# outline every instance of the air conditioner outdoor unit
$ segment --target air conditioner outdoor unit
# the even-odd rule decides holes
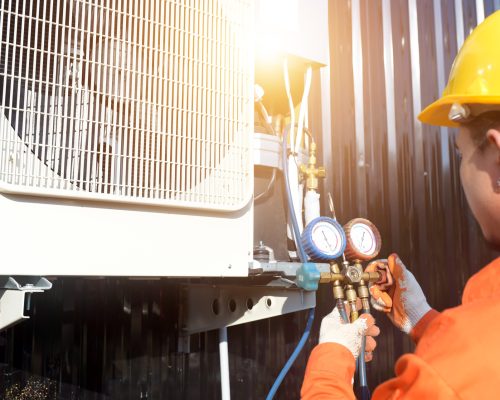
[[[235,0],[121,0],[95,0],[35,1],[5,0],[0,8],[1,51],[0,56],[0,247],[2,275],[151,276],[246,276],[252,255],[253,193],[252,135],[253,129],[253,0]]]

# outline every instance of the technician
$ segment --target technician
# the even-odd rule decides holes
[[[466,285],[460,306],[441,312],[431,308],[414,276],[403,264],[397,255],[393,254],[388,259],[374,262],[367,267],[371,270],[388,269],[394,278],[392,284],[370,286],[373,307],[386,313],[395,326],[411,336],[417,345],[414,354],[404,354],[395,365],[395,377],[377,387],[373,394],[373,399],[500,399],[500,256],[470,278]],[[423,123],[460,128],[455,145],[461,154],[460,174],[461,181],[467,200],[486,240],[495,248],[500,248],[500,10],[489,17],[474,30],[462,46],[451,69],[449,80],[441,98],[427,107],[418,117]],[[359,354],[362,334],[375,336],[379,331],[370,318],[351,324],[341,324],[339,314],[335,310],[322,320],[319,343],[310,355],[301,392],[302,399],[319,399],[354,398],[352,383],[355,366],[355,357]],[[367,337],[367,360],[376,344],[373,338]]]

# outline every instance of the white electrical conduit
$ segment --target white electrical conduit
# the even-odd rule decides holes
[[[288,100],[289,104],[290,114],[290,130],[288,136],[290,140],[290,148],[292,149],[294,148],[295,130],[295,113],[292,96],[291,94],[290,83],[288,68],[288,62],[286,58],[284,60],[284,75],[285,87]]]
[[[295,141],[295,153],[299,153],[301,148],[303,132],[304,128],[304,122],[306,115],[306,111],[308,107],[308,98],[311,86],[312,76],[312,67],[308,65],[305,75],[304,89],[300,108],[298,121],[297,134]],[[306,121],[306,126],[308,125]]]
[[[230,385],[229,362],[228,346],[227,333],[227,327],[223,327],[219,329],[219,345],[220,365],[221,387],[221,400],[230,400]]]
[[[304,127],[305,129],[309,130],[308,117],[308,105],[305,109],[304,114],[305,114]],[[307,134],[305,137],[305,145],[306,149],[309,149],[309,140],[311,139]],[[307,101],[308,103],[308,98]]]

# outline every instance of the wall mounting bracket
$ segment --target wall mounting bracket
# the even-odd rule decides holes
[[[31,304],[31,294],[51,289],[52,283],[43,277],[27,276],[20,276],[16,277],[8,276],[0,276],[0,331],[5,329],[21,321],[30,318],[25,315],[25,311],[29,311]]]
[[[189,352],[188,336],[197,333],[250,322],[308,309],[315,307],[316,303],[316,293],[302,290],[297,288],[291,289],[286,289],[278,287],[257,286],[210,285],[204,284],[190,284],[181,287],[181,305],[179,317],[180,321],[181,335],[179,339],[179,352]]]

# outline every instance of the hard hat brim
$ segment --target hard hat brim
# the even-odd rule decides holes
[[[487,105],[493,105],[492,109],[498,109],[500,104],[500,96],[471,96],[456,95],[452,96],[445,96],[430,104],[418,115],[418,119],[422,122],[427,124],[448,127],[459,127],[460,124],[449,119],[449,114],[451,106],[455,103],[463,105],[473,104],[482,106],[482,108],[487,108]]]

